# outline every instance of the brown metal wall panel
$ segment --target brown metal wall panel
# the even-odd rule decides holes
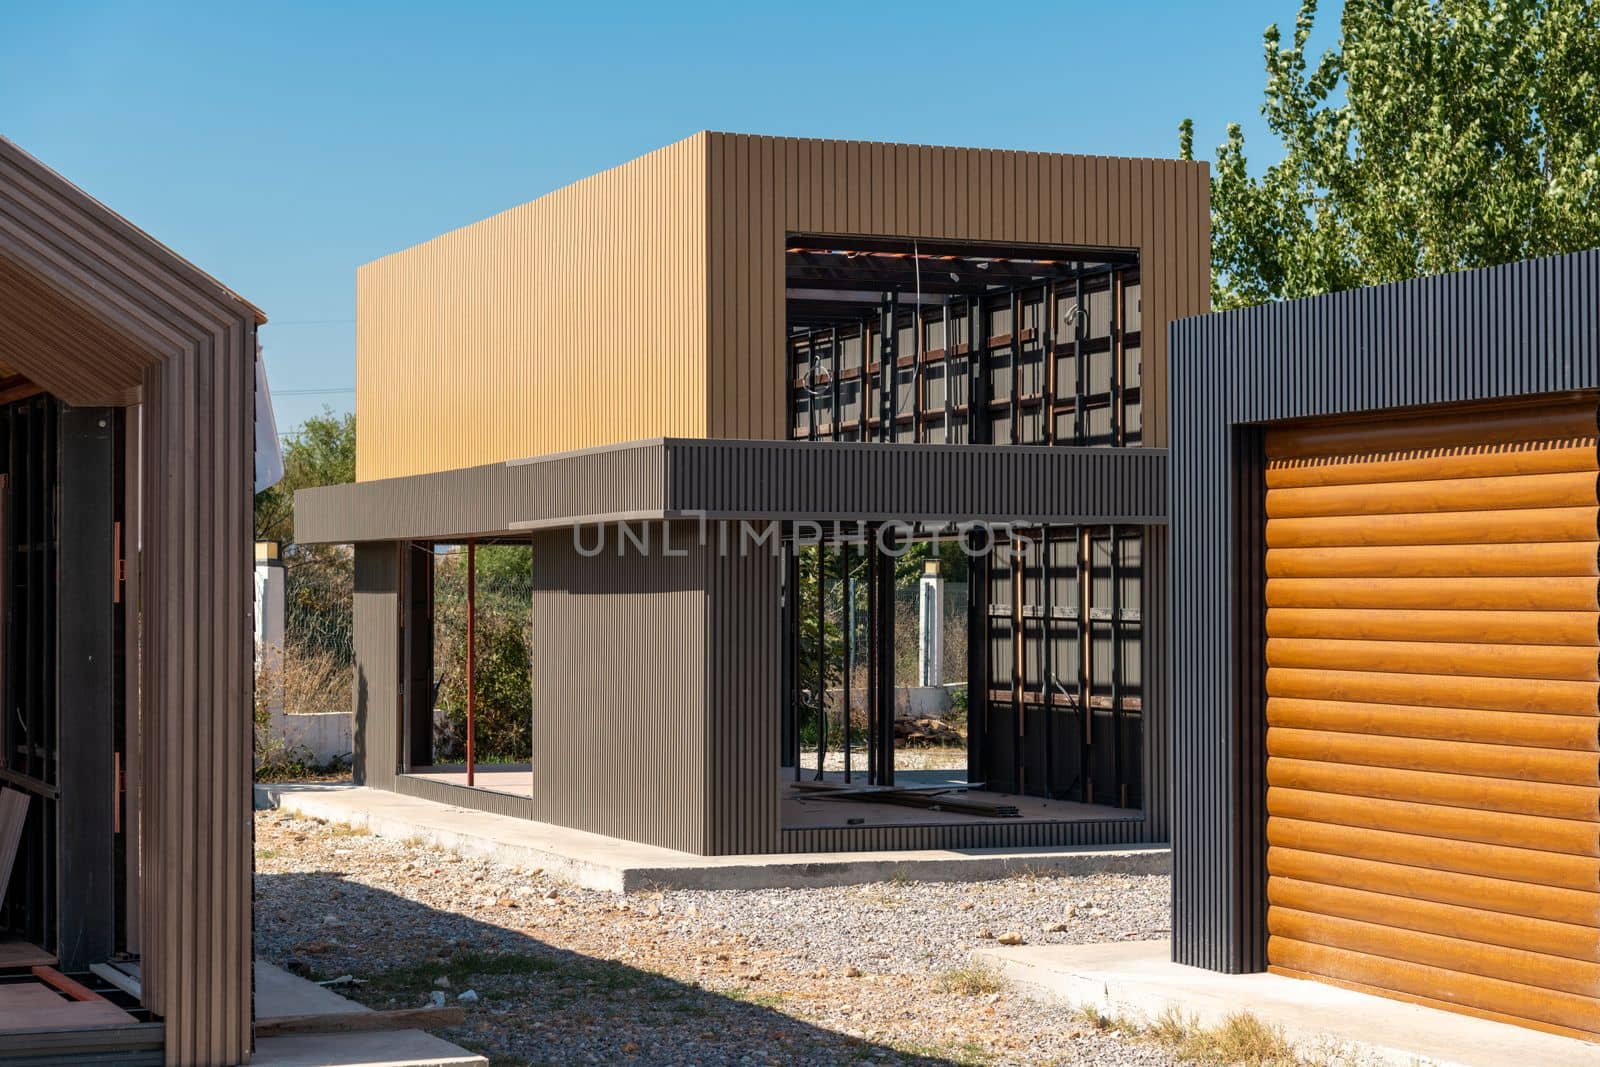
[[[353,688],[354,733],[354,777],[356,784],[393,790],[400,758],[401,592],[400,544],[387,542],[355,544],[352,634],[355,677]]]
[[[650,436],[705,434],[706,268],[705,135],[696,135],[497,215],[366,265],[357,270],[357,416],[361,429],[356,472],[360,481],[457,468]]]
[[[143,481],[140,696],[142,701],[141,911],[139,917],[144,1003],[165,1018],[166,1061],[173,1065],[232,1064],[247,1060],[251,1044],[251,840],[252,555],[254,355],[261,313],[0,137],[0,289],[14,287],[24,298],[0,300],[0,338],[9,364],[73,404],[143,404],[140,446]]]
[[[707,850],[707,661],[706,552],[691,549],[685,556],[609,551],[602,560],[581,555],[569,529],[534,535],[533,652],[534,760],[533,817],[565,826],[696,853]],[[681,530],[678,543],[689,545],[693,532]]]
[[[786,331],[782,247],[787,236],[795,232],[1043,244],[1139,250],[1144,284],[1143,309],[1148,337],[1144,350],[1150,444],[1166,444],[1166,322],[1204,312],[1209,304],[1209,184],[1206,164],[1179,161],[1075,156],[961,148],[826,141],[707,133],[709,193],[707,431],[712,438],[780,438],[785,436],[781,355]]]

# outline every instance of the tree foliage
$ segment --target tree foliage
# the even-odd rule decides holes
[[[337,415],[325,407],[323,413],[307,419],[296,434],[289,437],[284,447],[284,476],[280,482],[256,495],[255,508],[256,539],[278,541],[285,544],[293,542],[293,498],[295,490],[355,481],[355,423],[353,414]]]
[[[1275,24],[1265,31],[1266,88],[1262,112],[1284,155],[1257,179],[1249,174],[1243,134],[1233,123],[1217,153],[1212,184],[1214,306],[1223,309],[1600,246],[1600,9],[1590,0],[1347,0],[1336,45],[1311,64],[1306,49],[1316,18],[1315,0],[1304,0],[1287,44]],[[1192,159],[1193,121],[1180,125],[1180,154]]]

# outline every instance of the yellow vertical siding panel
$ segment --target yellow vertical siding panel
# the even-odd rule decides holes
[[[361,480],[427,472],[660,435],[706,435],[706,255],[705,136],[697,135],[533,201],[360,268],[357,277],[357,476]]]

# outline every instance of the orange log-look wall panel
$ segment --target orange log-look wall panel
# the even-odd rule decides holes
[[[1596,401],[1586,399],[1491,413],[1452,413],[1269,432],[1266,436],[1266,602],[1269,969],[1559,1033],[1600,1038],[1600,467]]]

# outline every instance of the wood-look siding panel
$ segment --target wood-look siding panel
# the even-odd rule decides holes
[[[1315,877],[1268,881],[1268,957],[1273,966],[1406,996],[1418,993],[1406,967],[1431,970],[1428,995],[1534,1026],[1558,1025],[1600,1036],[1600,845],[1600,661],[1597,656],[1600,610],[1423,610],[1380,605],[1312,610],[1268,607],[1261,677],[1267,682],[1268,868],[1276,851],[1321,853],[1337,861],[1424,867],[1499,884],[1517,882],[1580,894],[1572,925],[1515,913],[1526,893],[1481,898],[1469,907],[1431,898],[1413,875],[1369,878],[1364,885],[1322,884]],[[1271,604],[1278,581],[1362,577],[1415,582],[1520,576],[1577,580],[1589,606],[1600,595],[1594,518],[1600,497],[1590,459],[1574,462],[1573,448],[1600,453],[1596,399],[1586,398],[1483,419],[1469,410],[1265,433],[1265,599]],[[1392,480],[1396,455],[1471,460],[1427,480]],[[1538,473],[1504,474],[1497,457],[1547,451],[1560,456]],[[1292,461],[1299,487],[1270,487],[1273,464]],[[1281,719],[1331,714],[1333,729]],[[1368,485],[1348,477],[1361,469],[1386,476]],[[1441,713],[1459,718],[1454,737],[1439,727]],[[1307,477],[1320,467],[1339,472],[1335,479]],[[1565,711],[1571,725],[1551,728],[1556,711]],[[1392,729],[1352,730],[1362,722]]]
[[[1160,447],[1166,440],[1166,322],[1204,312],[1209,304],[1209,184],[1206,164],[1166,160],[1122,159],[945,147],[828,142],[714,133],[708,136],[711,213],[708,240],[710,326],[708,335],[707,430],[710,437],[784,438],[786,393],[781,383],[785,331],[783,241],[794,232],[1136,249],[1140,254],[1145,331],[1144,374],[1149,442]]]
[[[128,543],[141,545],[139,602],[140,804],[138,945],[142,951],[142,1002],[164,1019],[165,1063],[178,1067],[243,1063],[252,1047],[252,840],[251,761],[254,424],[256,329],[266,318],[256,309],[7,141],[0,137],[0,343],[6,363],[72,404],[141,405],[137,466],[143,508]]]
[[[444,470],[660,435],[704,436],[706,352],[706,137],[696,135],[492,217],[360,267],[357,273],[357,477],[366,480]]]

